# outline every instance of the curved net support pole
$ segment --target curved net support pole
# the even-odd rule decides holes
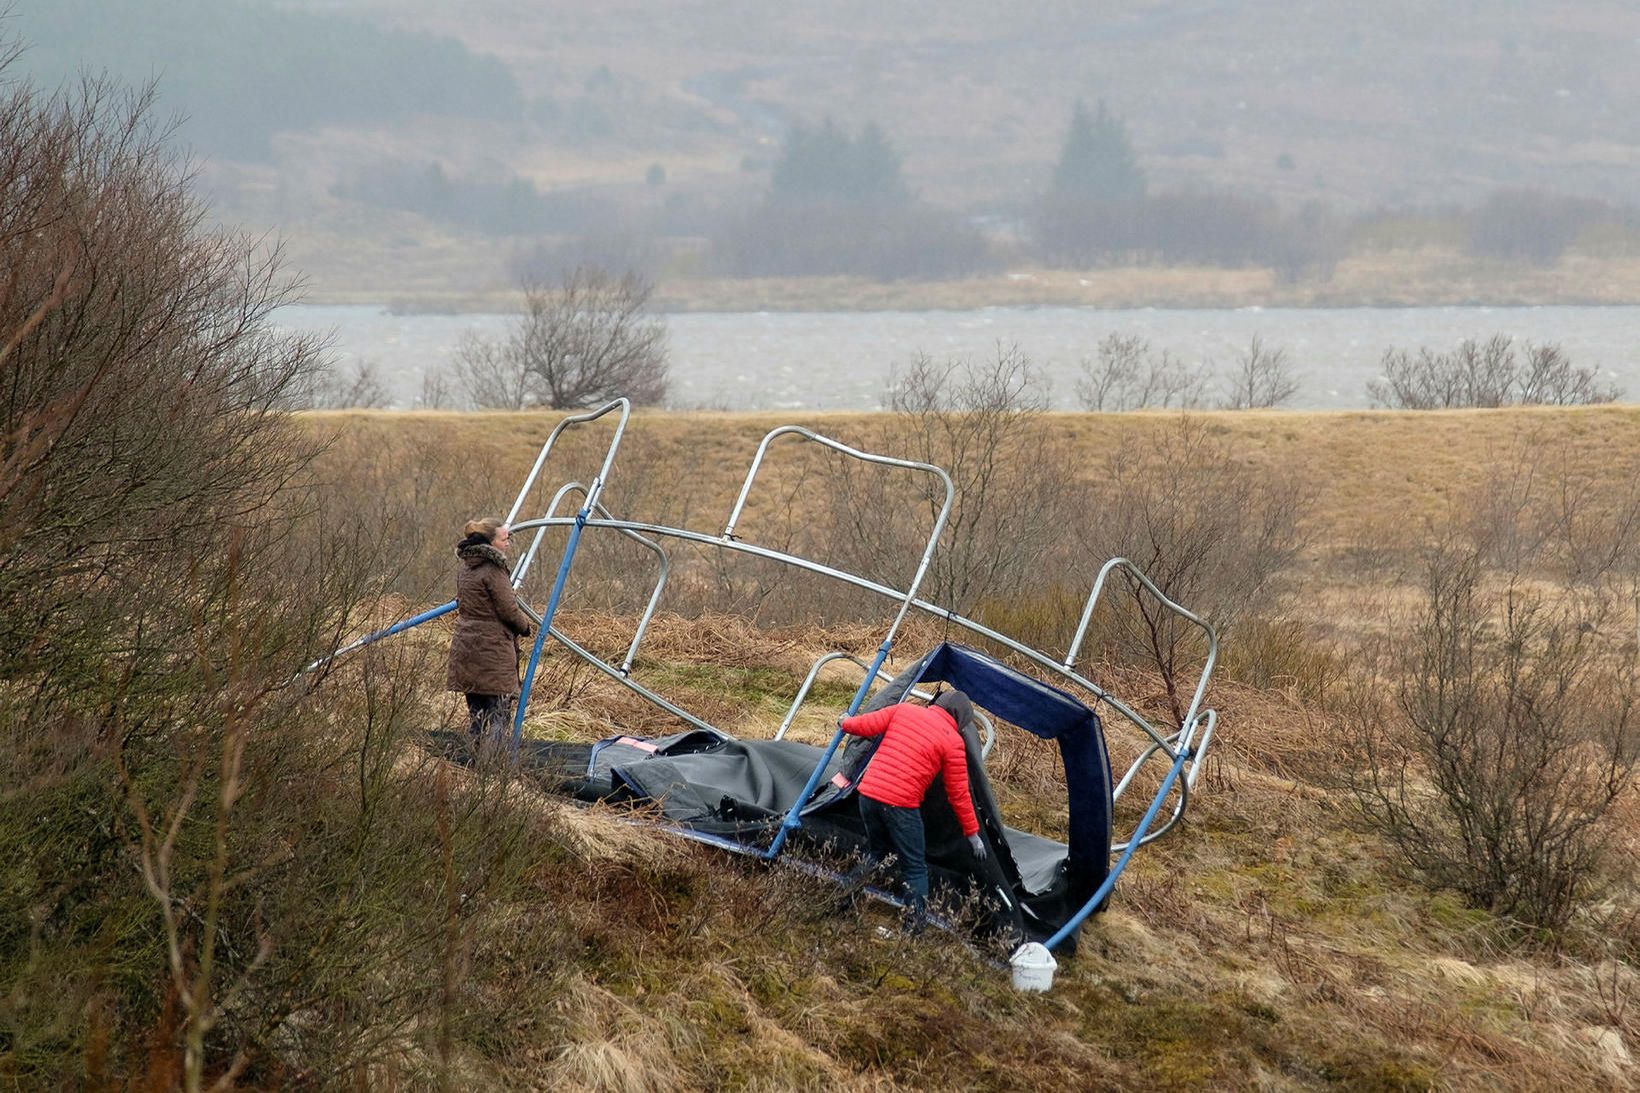
[[[1190,759],[1189,776],[1182,788],[1179,809],[1151,838],[1160,837],[1182,815],[1189,786],[1193,785],[1200,760],[1210,743],[1217,713],[1202,711],[1202,704],[1218,655],[1218,636],[1213,626],[1167,596],[1137,565],[1125,558],[1118,557],[1108,560],[1099,571],[1060,669],[1067,673],[1073,672],[1095,610],[1110,574],[1120,569],[1152,594],[1163,608],[1201,630],[1207,642],[1207,655],[1179,730],[1165,735],[1135,710],[1110,695],[1102,696],[1107,703],[1150,737],[1153,742],[1131,765],[1114,790],[1113,797],[1118,800],[1138,769],[1159,751],[1172,763],[1186,753]],[[1195,734],[1202,725],[1204,716],[1208,717],[1206,730],[1199,745],[1192,751]]]
[[[846,660],[864,670],[869,671],[870,666],[867,662],[851,653],[836,651],[822,655],[811,668],[775,734],[772,739],[781,740],[789,729],[821,670],[826,664],[840,660]],[[994,723],[986,713],[976,707],[974,711],[975,718],[984,726],[985,737],[981,753],[981,760],[987,759],[995,744],[996,732]],[[915,697],[930,701],[933,693],[913,688],[908,693]],[[879,667],[875,677],[886,682],[892,680],[893,674]]]
[[[620,534],[644,547],[656,555],[658,563],[658,576],[619,671],[623,674],[629,674],[640,645],[660,601],[669,576],[670,564],[668,553],[656,541],[638,532],[622,529]],[[570,493],[579,492],[585,497],[589,488],[579,482],[569,482],[560,487],[549,504],[544,519],[550,521],[557,517],[557,508],[562,499]],[[539,532],[534,538],[530,549],[513,575],[514,588],[521,586],[541,537]],[[613,519],[613,514],[599,501],[592,509],[593,513],[606,519]]]
[[[515,756],[521,742],[524,719],[541,653],[562,595],[582,532],[595,507],[611,472],[631,411],[630,402],[624,396],[586,413],[567,417],[556,426],[542,450],[509,517],[515,516],[558,437],[571,426],[592,422],[611,412],[619,411],[619,418],[599,472],[587,488],[583,505],[575,516],[531,652],[515,712],[511,748]],[[543,532],[537,531],[537,541]]]
[[[1182,749],[1175,759],[1150,805],[1107,876],[1087,902],[1051,937],[1043,945],[1052,951],[1074,933],[1080,926],[1109,895],[1136,850],[1147,841],[1147,832],[1181,772],[1190,753]]]
[[[847,457],[871,464],[911,470],[936,476],[944,487],[945,498],[921,557],[910,587],[903,597],[895,617],[847,710],[850,717],[857,712],[893,646],[896,635],[913,602],[926,573],[954,501],[954,487],[948,474],[938,466],[865,452],[800,426],[790,425],[771,430],[761,442],[722,534],[723,542],[734,542],[734,529],[743,511],[758,472],[773,441],[788,434],[821,445]],[[777,857],[791,832],[801,824],[800,811],[813,795],[824,771],[834,756],[844,734],[838,729],[809,778],[804,788],[792,805],[764,856],[768,861]]]
[[[726,540],[717,535],[659,524],[628,520],[612,520],[593,517],[585,522],[587,527],[614,530],[632,530],[662,538],[674,539],[703,546],[730,550],[785,565],[841,582],[896,602],[906,599],[906,592],[806,558],[734,539]],[[1121,702],[1090,678],[1018,640],[942,606],[913,596],[911,606],[929,616],[999,645],[1018,655],[1048,673],[1084,689],[1101,701],[1121,710],[1127,709]],[[570,527],[574,518],[558,517],[550,520],[526,520],[514,525],[514,531],[525,531],[547,526]],[[1151,727],[1148,733],[1160,742],[1167,743],[1167,739]],[[1131,717],[1140,727],[1149,724],[1135,712]]]

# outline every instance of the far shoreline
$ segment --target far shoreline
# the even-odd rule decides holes
[[[1075,308],[1092,310],[1395,309],[1453,308],[1612,307],[1640,305],[1640,258],[1571,255],[1548,267],[1481,261],[1448,251],[1383,252],[1344,260],[1329,275],[1286,280],[1263,268],[1130,267],[1075,271],[1030,268],[955,280],[882,282],[853,277],[763,278],[661,278],[655,285],[652,307],[657,314],[708,314],[979,311],[989,309]],[[521,292],[491,281],[472,290],[460,288],[454,276],[412,278],[408,283],[337,276],[312,266],[299,303],[311,306],[361,306],[382,308],[397,314],[511,313],[520,309]],[[296,267],[318,255],[293,256]]]

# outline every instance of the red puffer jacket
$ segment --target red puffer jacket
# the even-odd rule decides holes
[[[953,717],[942,708],[902,703],[841,720],[842,731],[861,737],[884,736],[858,785],[858,792],[886,805],[918,808],[935,776],[943,772],[946,795],[966,837],[978,832],[978,822],[970,797],[964,743]]]

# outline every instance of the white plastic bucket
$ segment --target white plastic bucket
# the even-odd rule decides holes
[[[1020,946],[1012,955],[1009,962],[1012,969],[1013,985],[1017,990],[1031,992],[1044,992],[1051,989],[1057,965],[1056,961],[1048,949],[1040,943],[1029,942]]]

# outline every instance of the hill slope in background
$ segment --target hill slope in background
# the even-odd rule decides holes
[[[583,119],[582,147],[561,138],[495,149],[529,176],[633,181],[626,158],[676,156],[682,168],[733,173],[792,120],[877,119],[904,149],[911,178],[930,198],[964,204],[1003,199],[1042,185],[1075,100],[1103,98],[1130,123],[1143,162],[1159,183],[1249,186],[1286,196],[1328,198],[1355,204],[1473,199],[1495,185],[1535,185],[1626,200],[1640,127],[1640,10],[1609,1],[1354,5],[1337,0],[1161,3],[993,5],[967,0],[946,4],[889,6],[830,0],[788,8],[707,0],[620,0],[605,4],[480,0],[459,9],[415,0],[331,0],[250,6],[160,4],[132,9],[133,33],[119,32],[120,52],[73,49],[117,33],[119,20],[74,18],[74,3],[13,15],[12,30],[37,44],[45,72],[78,62],[171,73],[178,106],[197,106],[193,69],[268,43],[267,27],[299,28],[311,61],[352,50],[357,65],[398,39],[346,30],[343,15],[383,28],[430,32],[499,58],[526,94]],[[423,74],[456,115],[485,100],[493,117],[516,116],[506,80],[468,60],[469,74],[429,67]],[[287,88],[258,96],[270,117],[307,91],[300,72],[290,68]]]
[[[489,291],[512,284],[527,241],[494,242],[501,234],[599,237],[593,259],[643,265],[646,238],[699,239],[765,185],[781,139],[794,121],[878,122],[903,156],[908,182],[924,199],[965,212],[1002,235],[1046,185],[1075,102],[1103,100],[1125,121],[1154,190],[1217,188],[1342,210],[1477,203],[1500,188],[1531,188],[1626,203],[1640,139],[1640,9],[1610,1],[1348,5],[1340,0],[1162,3],[877,5],[838,0],[788,7],[703,0],[479,1],[454,8],[424,0],[279,0],[103,6],[68,0],[13,12],[5,28],[32,47],[23,67],[51,85],[88,66],[137,81],[160,77],[162,109],[189,116],[182,135],[210,160],[200,178],[227,217],[299,238],[295,253],[329,297]],[[666,258],[665,277],[698,279],[701,260],[691,252]],[[1599,298],[1600,275],[1576,279],[1578,298]],[[1416,245],[1454,243],[1423,228]],[[1369,301],[1397,283],[1393,278],[1355,298]],[[384,289],[381,270],[406,271]]]

